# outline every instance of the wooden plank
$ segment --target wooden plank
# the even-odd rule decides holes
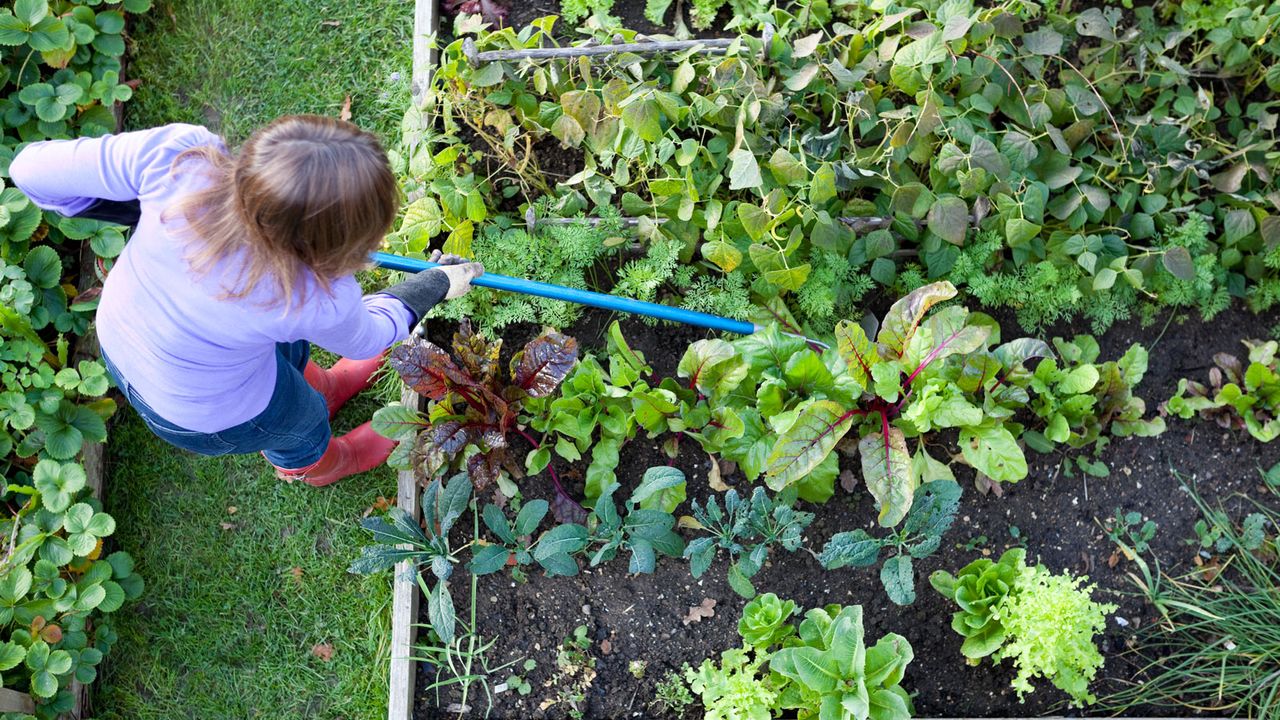
[[[403,561],[394,568],[391,649],[388,709],[388,720],[410,720],[413,716],[415,681],[415,665],[411,658],[416,637],[420,590],[416,581],[416,568],[408,561]],[[416,520],[420,519],[419,486],[416,474],[411,471],[403,471],[398,474],[397,506],[407,512]],[[421,408],[421,396],[406,387],[402,395],[402,404],[417,409]]]
[[[430,84],[432,70],[436,61],[435,40],[437,36],[439,19],[437,0],[416,0],[415,4],[412,46],[411,96],[415,105],[420,107],[423,103]]]
[[[413,716],[415,683],[415,664],[411,658],[416,637],[420,591],[416,581],[416,570],[407,561],[398,563],[394,571],[391,651],[388,708],[388,720],[411,720]],[[437,0],[415,0],[412,42],[411,94],[415,107],[422,107],[426,98],[436,57],[434,45],[437,35],[439,18]],[[420,518],[419,489],[417,476],[410,471],[398,474],[397,506],[409,513],[415,520]],[[402,405],[421,409],[421,397],[406,387],[402,394]]]
[[[35,705],[32,699],[28,694],[19,692],[5,688],[0,688],[0,712],[12,712],[30,714],[34,713],[35,709]]]

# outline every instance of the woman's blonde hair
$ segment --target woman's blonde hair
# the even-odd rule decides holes
[[[188,224],[194,240],[189,260],[197,274],[208,274],[218,264],[243,253],[236,286],[227,288],[228,298],[245,298],[263,281],[275,282],[286,309],[306,299],[308,274],[327,292],[332,282],[368,265],[370,253],[377,249],[394,223],[398,202],[397,183],[378,139],[351,123],[311,114],[281,117],[253,133],[234,156],[212,146],[187,150],[175,162],[175,168],[187,159],[198,158],[207,162],[211,185],[183,199],[175,208]]]

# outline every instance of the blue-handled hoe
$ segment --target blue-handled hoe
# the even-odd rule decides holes
[[[486,272],[473,280],[473,284],[480,287],[553,299],[601,309],[645,316],[720,331],[749,336],[763,327],[747,321],[731,319],[696,311],[622,297]],[[373,263],[385,269],[408,272],[419,272],[437,267],[437,263],[378,251],[372,257]],[[829,347],[824,343],[804,337],[807,342],[824,348]]]

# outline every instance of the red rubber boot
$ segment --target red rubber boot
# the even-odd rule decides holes
[[[331,369],[324,369],[313,361],[309,361],[303,373],[308,385],[320,392],[325,398],[331,420],[335,417],[340,407],[357,394],[371,385],[375,374],[383,364],[385,354],[375,358],[363,360],[340,359]]]
[[[395,447],[395,442],[380,435],[373,430],[370,423],[366,422],[341,437],[333,438],[321,459],[308,467],[294,469],[276,468],[278,477],[289,482],[297,480],[316,487],[330,485],[346,477],[368,471],[384,463]]]

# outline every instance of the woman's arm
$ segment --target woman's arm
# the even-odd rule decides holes
[[[444,300],[460,297],[471,290],[471,280],[483,273],[483,266],[452,255],[443,256],[436,250],[429,259],[433,262],[440,262],[442,267],[414,274],[405,281],[380,292],[355,299],[360,290],[353,278],[347,278],[335,287],[335,304],[322,306],[322,310],[333,309],[325,315],[336,318],[337,322],[320,322],[316,330],[303,337],[325,349],[347,358],[360,359],[375,357],[395,343],[405,339],[417,323],[430,309]]]
[[[349,300],[346,310],[330,316],[332,321],[318,323],[316,327],[302,332],[302,337],[327,350],[343,357],[361,359],[376,357],[392,345],[407,338],[418,318],[413,311],[400,300],[388,295],[377,294],[364,296],[353,302]],[[442,299],[447,288],[447,281],[439,294]]]
[[[222,142],[216,136],[200,126],[175,124],[143,131],[71,140],[54,140],[32,143],[23,148],[12,161],[9,171],[14,184],[41,208],[72,217],[105,206],[98,201],[131,201],[145,195],[168,175],[174,158],[185,149]]]

